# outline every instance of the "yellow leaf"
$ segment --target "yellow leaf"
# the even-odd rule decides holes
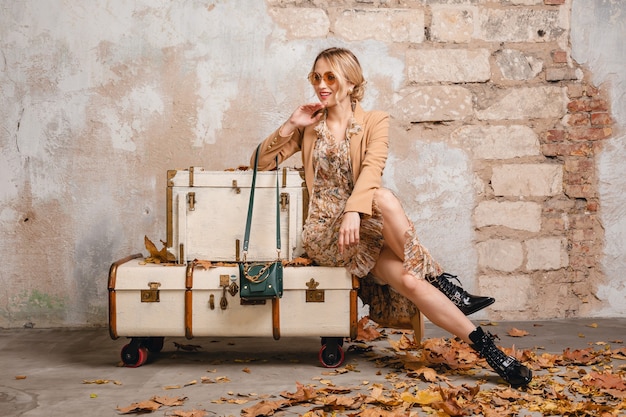
[[[401,398],[404,402],[412,404],[428,405],[435,402],[439,402],[443,401],[443,399],[438,391],[433,391],[428,389],[424,390],[417,391],[415,395],[411,395],[410,393],[406,392],[401,394]]]

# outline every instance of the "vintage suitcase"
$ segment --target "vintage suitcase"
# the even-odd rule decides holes
[[[344,337],[356,338],[358,314],[357,297],[358,279],[350,275],[346,269],[314,266],[285,266],[284,271],[284,293],[283,298],[251,303],[239,298],[239,270],[237,265],[206,268],[200,263],[191,261],[186,264],[159,264],[145,263],[141,255],[137,254],[113,263],[109,273],[109,331],[113,339],[123,336],[131,338],[131,342],[121,350],[122,361],[128,366],[139,366],[145,362],[149,351],[158,351],[163,347],[163,337],[177,336],[190,338],[204,336],[219,337],[260,337],[319,336],[323,338],[319,358],[323,365],[329,367],[339,366],[343,361],[342,341]]]
[[[239,260],[247,214],[252,176],[252,171],[207,171],[198,167],[192,167],[187,170],[168,170],[167,191],[167,221],[166,246],[181,264],[199,258],[215,261],[230,261]],[[301,232],[306,213],[308,201],[305,184],[299,171],[283,168],[278,171],[281,226],[281,257],[290,261],[302,254]],[[258,173],[249,253],[246,259],[250,261],[268,261],[276,258],[275,228],[276,186],[276,171]]]

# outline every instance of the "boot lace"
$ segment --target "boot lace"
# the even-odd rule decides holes
[[[451,297],[456,298],[460,301],[466,295],[466,291],[462,288],[461,283],[457,276],[447,273],[443,273],[437,278],[442,278],[438,280],[441,291],[447,294]],[[456,280],[459,285],[454,284],[451,280],[453,279]]]

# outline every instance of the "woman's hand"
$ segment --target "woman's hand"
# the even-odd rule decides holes
[[[282,127],[280,133],[283,136],[287,136],[297,129],[309,126],[319,121],[323,113],[321,110],[325,107],[320,103],[310,103],[299,106],[292,114],[286,123]]]
[[[340,254],[344,254],[344,250],[359,244],[360,236],[360,216],[358,212],[344,212],[343,218],[341,226],[339,230],[338,243],[338,249]]]

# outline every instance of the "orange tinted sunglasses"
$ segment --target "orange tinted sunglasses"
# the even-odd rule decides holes
[[[320,84],[323,79],[327,86],[333,86],[337,80],[335,74],[331,72],[327,72],[322,75],[316,72],[312,72],[308,75],[308,79],[312,85],[316,86]]]

